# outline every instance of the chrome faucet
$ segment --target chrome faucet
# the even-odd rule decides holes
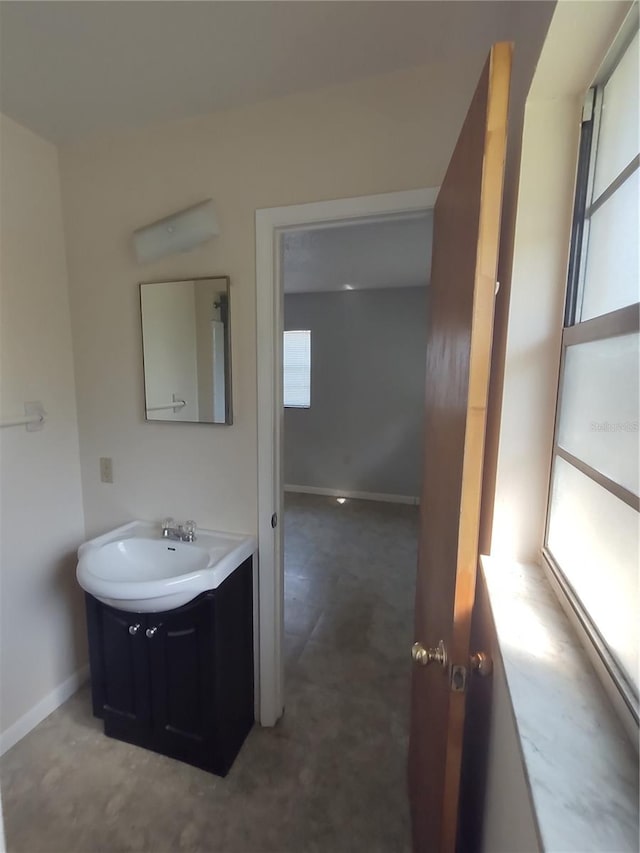
[[[162,521],[162,537],[166,539],[189,542],[195,541],[196,537],[196,523],[191,520],[184,521],[184,524],[176,524],[173,518],[168,517]]]

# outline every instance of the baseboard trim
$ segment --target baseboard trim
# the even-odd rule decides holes
[[[337,489],[331,489],[320,487],[284,484],[284,491],[286,492],[319,495],[384,502],[413,505],[419,505],[420,501],[418,497],[412,496],[366,492]]]
[[[49,715],[76,692],[89,678],[89,665],[84,665],[54,689],[23,715],[5,731],[0,734],[0,756],[6,752],[24,737]]]

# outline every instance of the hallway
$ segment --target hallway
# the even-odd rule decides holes
[[[0,761],[4,813],[8,853],[102,853],[108,851],[217,851],[221,853],[374,853],[402,853],[410,848],[406,789],[406,760],[409,686],[418,513],[416,507],[348,500],[342,505],[332,498],[287,494],[285,521],[286,714],[274,730],[254,727],[226,780],[102,735],[101,722],[91,716],[89,689],[83,688],[12,749]]]

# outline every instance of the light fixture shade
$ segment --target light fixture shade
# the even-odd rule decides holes
[[[219,234],[219,228],[214,203],[209,199],[136,230],[133,234],[134,249],[138,262],[143,263],[153,261],[170,254],[187,251],[205,242]]]

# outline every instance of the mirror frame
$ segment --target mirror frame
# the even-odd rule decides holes
[[[163,424],[186,425],[214,427],[229,426],[233,424],[232,389],[232,350],[231,327],[231,289],[230,276],[221,274],[213,274],[171,279],[157,279],[138,283],[140,331],[140,346],[142,354],[142,379],[144,422],[151,424]],[[218,421],[166,420],[158,418],[149,418],[147,410],[147,387],[144,348],[144,327],[142,305],[142,287],[147,285],[170,284],[178,284],[191,282],[210,281],[215,279],[224,281],[228,298],[228,315],[229,319],[225,331],[225,355],[228,363],[225,367],[226,380],[225,385],[225,422]]]

